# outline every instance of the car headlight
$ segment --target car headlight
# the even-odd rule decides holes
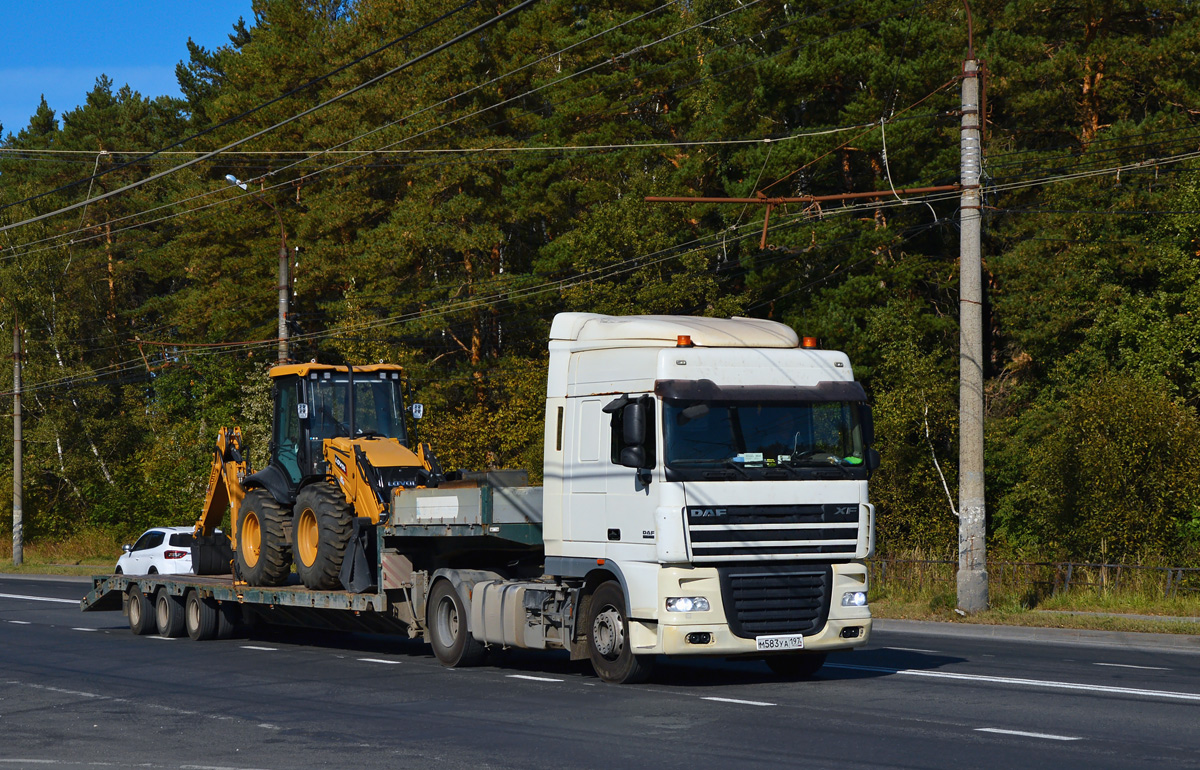
[[[671,612],[691,612],[695,611],[699,612],[710,611],[710,606],[709,601],[704,597],[674,597],[666,599],[666,609]]]
[[[865,592],[859,591],[845,592],[842,598],[841,605],[849,607],[859,607],[866,606],[867,602],[867,596]]]

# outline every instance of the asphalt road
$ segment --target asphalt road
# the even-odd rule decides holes
[[[790,767],[813,768],[1081,768],[1200,767],[1200,638],[953,627],[885,622],[867,649],[834,656],[813,682],[781,682],[755,661],[661,661],[654,680],[644,685],[608,686],[562,654],[505,653],[481,669],[444,670],[423,645],[392,637],[287,632],[203,643],[131,635],[121,613],[79,613],[77,602],[87,588],[81,582],[6,577],[0,581],[0,769],[114,767],[294,770],[298,768],[637,768]]]

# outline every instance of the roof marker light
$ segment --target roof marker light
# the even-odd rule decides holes
[[[677,347],[694,347],[694,344],[690,336],[691,335],[677,335]]]
[[[802,339],[802,347],[809,349],[814,349],[818,347],[818,342],[816,337],[808,336],[804,336]]]

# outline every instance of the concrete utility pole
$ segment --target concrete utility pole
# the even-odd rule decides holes
[[[13,370],[14,390],[13,425],[14,444],[13,457],[13,566],[20,566],[23,562],[23,482],[22,453],[21,376],[21,337],[18,317],[14,316],[13,345],[14,366]]]
[[[980,64],[975,58],[972,42],[963,65],[961,118],[960,287],[960,426],[959,483],[959,567],[957,575],[957,603],[960,610],[971,614],[988,608],[988,578],[986,568],[986,526],[984,482],[982,295],[980,232],[981,178],[981,153]],[[967,13],[970,36],[970,9]]]

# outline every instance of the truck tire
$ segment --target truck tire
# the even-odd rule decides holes
[[[239,573],[248,584],[258,586],[276,586],[285,584],[291,568],[291,552],[289,541],[290,518],[285,508],[275,501],[267,491],[259,489],[252,489],[247,492],[238,512],[236,561]]]
[[[229,601],[217,602],[217,612],[218,618],[216,639],[229,639],[237,636],[241,629],[241,608],[237,603]]]
[[[450,668],[475,666],[482,663],[487,648],[470,634],[468,618],[470,613],[450,580],[442,579],[436,582],[430,592],[427,604],[427,621],[428,638],[435,655],[443,665]]]
[[[647,680],[653,671],[653,656],[634,655],[629,640],[629,630],[625,607],[625,599],[619,583],[611,581],[599,585],[590,597],[587,621],[587,639],[589,656],[597,676],[603,681],[614,684],[638,683]]]
[[[304,585],[312,589],[325,590],[341,588],[339,575],[353,529],[354,511],[339,488],[328,482],[317,482],[300,490],[294,510],[293,540],[296,569]]]
[[[773,672],[782,678],[793,680],[802,680],[811,678],[824,665],[826,658],[826,653],[795,653],[791,654],[776,655],[766,658],[766,662]]]
[[[157,631],[160,636],[171,638],[181,637],[185,634],[184,605],[182,598],[171,594],[165,586],[157,592],[155,602],[155,616]]]
[[[185,600],[185,624],[188,636],[194,641],[202,641],[216,638],[218,632],[219,622],[217,602],[212,599],[201,597],[197,591],[192,590],[187,593]]]
[[[136,584],[128,588],[128,618],[131,631],[136,635],[147,635],[156,632],[154,606]]]

